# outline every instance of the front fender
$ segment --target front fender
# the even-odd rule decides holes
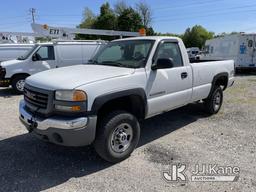
[[[135,95],[136,96],[140,96],[142,100],[145,107],[146,112],[147,110],[147,100],[146,95],[144,89],[140,88],[133,88],[135,89],[130,89],[116,92],[112,93],[103,94],[103,95],[96,97],[92,105],[91,112],[91,114],[97,114],[99,110],[103,105],[109,101],[120,98],[122,97]]]

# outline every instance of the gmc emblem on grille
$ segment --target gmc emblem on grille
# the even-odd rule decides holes
[[[35,99],[36,94],[30,93],[32,92],[25,91],[25,95],[29,98],[31,99]]]

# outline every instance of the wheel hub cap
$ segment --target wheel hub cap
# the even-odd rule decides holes
[[[119,133],[116,135],[117,139],[119,142],[120,143],[124,143],[127,139],[127,134],[124,132],[120,132],[122,133]]]
[[[220,108],[221,102],[221,96],[219,92],[217,93],[216,94],[214,98],[214,108],[216,111]]]
[[[16,86],[19,91],[23,91],[24,90],[25,80],[19,80],[16,84]]]
[[[111,143],[110,143],[112,150],[118,153],[121,153],[127,150],[131,143],[133,135],[132,127],[128,124],[126,123],[122,123],[114,130],[111,136]]]

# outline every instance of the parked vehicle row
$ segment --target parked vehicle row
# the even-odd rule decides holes
[[[35,44],[32,48],[24,54],[16,59],[2,62],[0,68],[0,87],[7,87],[11,85],[16,92],[21,93],[23,92],[24,84],[25,80],[27,77],[36,73],[51,69],[73,65],[80,64],[85,64],[100,48],[107,43],[103,41],[55,41],[57,42]]]
[[[188,104],[199,101],[203,101],[206,111],[210,114],[215,114],[220,110],[223,100],[223,91],[234,84],[234,61],[230,60],[222,61],[195,63],[190,63],[186,49],[181,39],[173,37],[155,37],[141,37],[116,40],[109,43],[97,52],[95,56],[85,65],[85,64],[54,69],[38,73],[27,78],[24,87],[24,100],[21,100],[19,108],[20,119],[29,132],[33,132],[36,136],[45,141],[67,146],[82,146],[93,144],[98,154],[107,161],[114,162],[122,161],[132,153],[139,141],[140,135],[140,121]],[[31,61],[38,58],[36,54],[38,49],[31,53]],[[45,56],[49,52],[44,52]]]

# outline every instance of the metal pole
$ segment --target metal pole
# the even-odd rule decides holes
[[[32,18],[32,22],[35,23],[35,15],[36,9],[35,8],[31,8],[30,10]]]

